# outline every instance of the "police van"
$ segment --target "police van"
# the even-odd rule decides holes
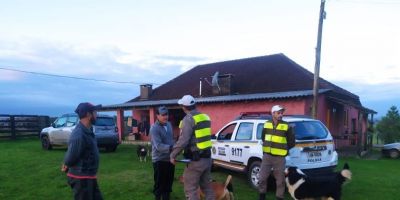
[[[220,167],[236,171],[247,173],[250,184],[255,188],[258,186],[260,166],[263,154],[261,136],[265,121],[272,120],[271,115],[266,115],[250,113],[244,113],[235,120],[227,124],[214,135],[212,141],[212,158],[214,167]],[[296,166],[306,173],[319,173],[327,171],[332,171],[336,166],[338,162],[338,155],[335,149],[333,139],[329,131],[321,121],[304,116],[284,116],[283,120],[289,123],[295,133],[296,143],[295,147],[291,149],[286,157],[286,166]]]

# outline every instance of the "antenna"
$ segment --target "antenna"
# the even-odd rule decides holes
[[[218,83],[218,79],[219,73],[217,70],[212,77],[212,84],[210,85],[218,87],[219,92],[220,92],[220,88]]]

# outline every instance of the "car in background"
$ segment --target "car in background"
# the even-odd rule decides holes
[[[399,142],[395,143],[385,144],[382,149],[382,154],[391,158],[399,158],[400,154],[400,143]]]
[[[51,126],[43,129],[40,134],[40,138],[43,149],[51,150],[53,146],[64,146],[68,145],[68,141],[72,132],[78,123],[80,118],[75,114],[65,114],[55,120],[51,125]],[[99,148],[105,148],[106,151],[110,152],[114,152],[119,144],[118,135],[118,131],[113,117],[105,115],[97,115],[96,123],[92,126],[97,142]]]
[[[240,172],[247,173],[248,179],[252,187],[256,188],[258,187],[260,167],[263,155],[261,137],[265,122],[272,120],[272,116],[253,113],[244,113],[240,116],[227,124],[213,136],[212,143],[212,158],[214,167],[220,167]],[[338,162],[338,155],[335,149],[333,138],[328,129],[324,126],[322,122],[306,116],[284,116],[282,120],[287,121],[294,131],[296,140],[296,146],[289,151],[289,155],[286,158],[286,166],[295,166],[301,169],[307,174],[323,174],[331,172],[336,166]]]

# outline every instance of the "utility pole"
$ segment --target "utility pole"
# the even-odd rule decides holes
[[[318,30],[318,34],[316,52],[316,57],[314,73],[313,92],[313,97],[312,112],[312,116],[315,120],[317,118],[318,108],[318,99],[319,81],[320,61],[321,47],[322,33],[323,21],[325,17],[325,13],[324,9],[325,5],[325,0],[321,0],[320,10],[319,21]]]

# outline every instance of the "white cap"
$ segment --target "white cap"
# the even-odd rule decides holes
[[[191,106],[195,104],[196,103],[194,98],[190,95],[187,95],[183,96],[179,101],[178,99],[178,104],[185,106]]]
[[[274,105],[271,109],[271,113],[272,113],[283,110],[284,112],[285,108],[282,106],[278,105]]]

